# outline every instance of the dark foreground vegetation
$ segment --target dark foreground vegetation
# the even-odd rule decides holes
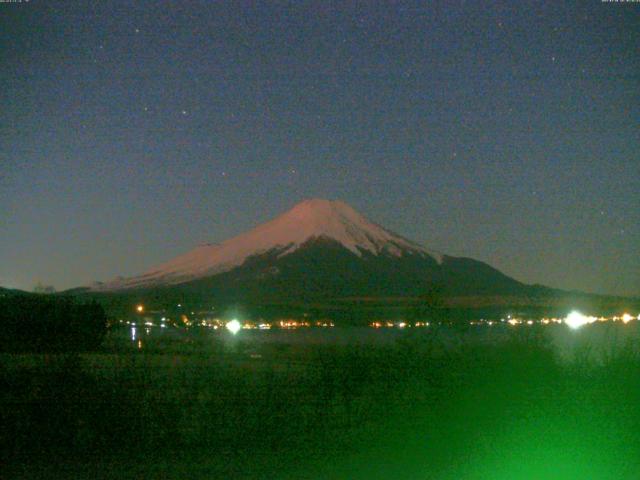
[[[107,351],[89,354],[2,354],[0,374],[0,445],[6,478],[125,478],[406,479],[638,479],[640,464],[640,355],[631,345],[595,364],[584,359],[562,364],[542,336],[524,328],[515,330],[512,339],[498,345],[462,344],[450,349],[441,349],[437,331],[430,337],[407,337],[392,347],[274,346],[262,356],[252,355],[240,344],[230,349],[221,345],[197,345],[181,354]]]
[[[95,302],[80,302],[72,297],[34,294],[18,294],[9,296],[0,296],[0,351],[23,352],[62,352],[95,350],[102,342],[107,330],[107,319],[104,309]]]

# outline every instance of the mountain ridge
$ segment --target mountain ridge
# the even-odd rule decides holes
[[[92,290],[117,290],[166,284],[175,285],[226,272],[240,266],[250,257],[278,250],[281,257],[290,254],[313,238],[327,238],[336,241],[358,257],[367,252],[377,255],[386,254],[398,257],[407,254],[429,256],[439,263],[444,257],[441,253],[430,250],[389,230],[369,220],[344,202],[319,199],[309,199],[299,203],[283,214],[246,232],[220,243],[205,243],[188,252],[133,277],[121,278],[102,284],[93,285]]]
[[[525,315],[563,315],[577,307],[604,314],[637,304],[637,300],[568,292],[541,285],[529,285],[512,278],[488,264],[471,258],[452,256],[430,250],[371,221],[343,202],[312,199],[301,202],[283,214],[244,233],[217,244],[205,243],[138,276],[123,278],[93,288],[81,287],[63,293],[80,295],[99,302],[114,315],[125,316],[139,303],[177,315],[182,315],[180,305],[189,305],[190,309],[225,315],[243,314],[258,318],[281,318],[307,316],[332,319],[359,324],[374,318],[445,318],[449,320],[469,318],[501,318],[505,311]]]
[[[392,298],[393,302],[424,302],[424,298],[458,299],[464,303],[486,303],[483,299],[492,299],[491,303],[503,304],[500,299],[521,299],[514,302],[535,304],[564,294],[559,290],[537,285],[528,285],[507,275],[488,264],[468,257],[457,257],[434,251],[401,236],[369,220],[344,202],[310,198],[275,218],[233,238],[216,244],[207,243],[134,277],[120,279],[93,288],[79,289],[79,293],[125,299],[152,299],[166,305],[185,303],[196,305],[331,305],[351,298],[355,307],[365,298],[366,302]]]

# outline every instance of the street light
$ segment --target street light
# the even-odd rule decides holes
[[[238,332],[242,327],[239,321],[235,319],[234,319],[226,323],[226,328],[234,335],[238,333]]]

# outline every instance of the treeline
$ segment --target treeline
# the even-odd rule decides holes
[[[14,296],[0,297],[0,350],[18,352],[24,351],[33,352],[61,352],[94,350],[101,344],[107,329],[107,318],[104,310],[97,302],[81,303],[71,297],[44,295],[18,295]]]

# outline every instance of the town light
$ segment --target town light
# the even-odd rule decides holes
[[[572,311],[565,319],[564,321],[569,327],[573,329],[577,329],[589,323],[590,323],[590,318],[576,311]]]
[[[235,335],[242,327],[239,321],[235,319],[234,319],[226,323],[226,327],[231,333]]]
[[[136,306],[136,311],[139,313],[143,313],[144,311],[144,306],[141,304],[140,304]]]

